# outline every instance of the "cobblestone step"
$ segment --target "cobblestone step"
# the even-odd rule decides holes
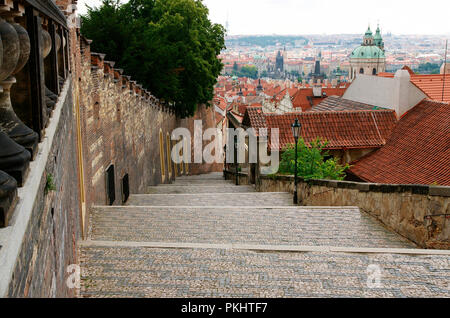
[[[226,185],[234,185],[234,183],[230,180],[224,180],[216,179],[218,180],[212,179],[178,179],[173,183],[171,184],[176,185],[190,185],[194,186],[199,185],[207,185],[211,186],[217,185],[215,186]]]
[[[81,245],[80,257],[82,270],[81,297],[450,297],[450,255],[425,255],[424,251],[411,252],[415,245],[385,228],[376,220],[353,207],[300,207],[292,205],[292,195],[288,193],[256,193],[251,186],[235,187],[232,182],[223,180],[220,172],[203,176],[180,177],[174,184],[148,188],[152,194],[131,196],[126,207],[96,207],[92,209],[89,236],[90,240]],[[369,275],[380,272],[380,286]],[[254,250],[248,246],[261,246]]]
[[[155,194],[131,195],[127,203],[128,206],[211,206],[256,206],[260,207],[267,206],[293,206],[292,195],[288,193],[264,193],[254,192],[252,193],[212,193],[206,194],[202,193],[190,194]]]
[[[177,177],[177,180],[224,180],[223,173],[221,172],[219,173],[214,173],[196,176],[183,176]]]
[[[238,186],[225,184],[225,185],[210,186],[206,185],[201,186],[199,185],[195,186],[195,187],[187,185],[161,185],[153,187],[148,187],[147,194],[190,194],[203,193],[207,194],[214,193],[248,193],[255,192],[255,188],[252,186]]]
[[[233,207],[198,208],[192,207],[97,207],[92,210],[91,219],[92,228],[91,233],[91,239],[103,241],[164,242],[206,243],[210,244],[227,243],[240,243],[264,245],[288,245],[366,247],[391,248],[415,248],[413,244],[400,236],[386,229],[371,217],[360,212],[358,208],[288,207],[271,208]]]
[[[420,256],[381,254],[320,253],[316,252],[300,253],[257,252],[216,249],[163,249],[100,247],[83,247],[80,258],[82,268],[81,275],[81,297],[178,297],[182,298],[199,297],[241,297],[245,298],[300,297],[450,297],[449,256]],[[375,270],[381,274],[378,283],[372,276]]]

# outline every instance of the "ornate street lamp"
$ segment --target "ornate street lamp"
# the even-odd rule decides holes
[[[295,142],[295,157],[294,178],[294,204],[298,205],[298,196],[297,192],[298,184],[297,174],[297,170],[298,152],[297,154],[298,148],[298,141],[300,134],[301,129],[301,125],[299,122],[298,118],[296,118],[294,123],[292,125],[292,130]]]

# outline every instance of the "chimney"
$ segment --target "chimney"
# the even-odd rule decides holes
[[[394,98],[393,105],[396,112],[398,118],[402,117],[410,108],[409,101],[409,88],[411,76],[407,70],[399,70],[395,73],[394,82]]]
[[[313,93],[314,97],[322,97],[322,85],[320,84],[316,85],[314,85],[313,88]]]
[[[450,75],[450,63],[443,63],[442,67],[441,65],[440,73],[441,75],[446,74],[446,75]]]

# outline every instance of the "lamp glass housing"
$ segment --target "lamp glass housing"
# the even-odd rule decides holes
[[[295,141],[296,139],[297,141],[300,135],[301,128],[301,124],[299,122],[297,118],[294,123],[292,125],[292,130]]]

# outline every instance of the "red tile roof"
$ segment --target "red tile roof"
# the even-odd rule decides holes
[[[220,114],[221,113],[215,112],[215,118],[216,124],[219,124],[224,118],[225,117]]]
[[[225,99],[221,97],[219,97],[215,99],[215,105],[224,111],[225,111],[227,107],[227,103]]]
[[[340,97],[336,96],[330,96],[321,102],[321,103],[309,110],[310,112],[333,111],[341,111],[364,110],[386,110],[378,106],[371,105],[367,104],[344,99]]]
[[[367,182],[395,184],[431,184],[435,183],[446,186],[450,186],[450,104],[425,100],[407,113],[400,121],[385,146],[357,162],[349,171]]]
[[[256,129],[256,134],[259,135],[259,129],[262,128],[267,128],[267,124],[266,122],[265,115],[262,110],[262,107],[247,107],[247,109],[243,119],[242,124],[246,126],[247,127],[251,127],[255,129]]]
[[[312,107],[317,105],[324,101],[324,97],[314,97],[313,90],[312,88],[299,88],[295,94],[291,95],[292,96],[291,100],[294,108],[301,108],[303,112],[310,110]],[[322,91],[327,96],[343,96],[347,88],[347,87],[343,88],[323,88]]]
[[[411,82],[424,92],[430,99],[438,101],[450,102],[450,74],[445,75],[445,87],[444,84],[444,75],[436,74],[438,75],[415,75],[411,77]],[[444,91],[444,95],[442,94]]]
[[[444,74],[434,74],[428,75],[411,73],[410,69],[403,67],[410,72],[411,78],[411,82],[421,90],[432,100],[439,101],[450,102],[450,74],[445,75],[445,86],[444,83]],[[391,73],[381,73],[377,76],[384,77],[393,78],[395,75]],[[443,94],[444,91],[444,97],[442,100]]]
[[[265,114],[266,123],[269,128],[279,128],[280,140],[279,148],[282,149],[288,144],[294,144],[294,139],[292,134],[291,125],[297,117],[302,125],[301,135],[308,144],[318,138],[327,140],[329,142],[327,149],[355,149],[377,148],[381,147],[385,144],[397,122],[394,110],[378,110],[376,111],[358,111],[324,112],[290,113],[281,115],[271,114]]]

